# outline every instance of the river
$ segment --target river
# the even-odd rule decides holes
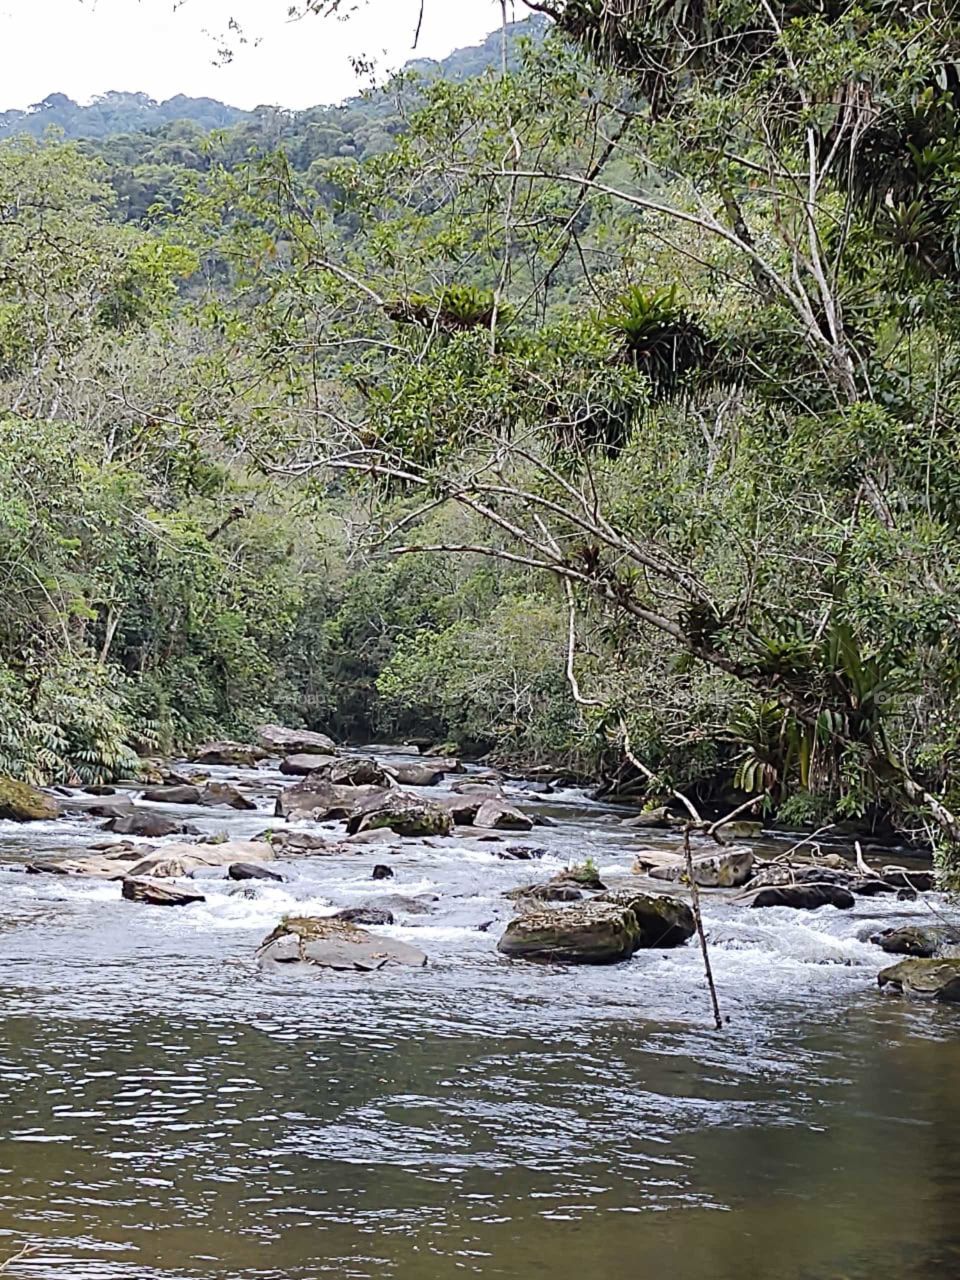
[[[508,890],[591,855],[610,884],[626,879],[642,835],[621,825],[624,812],[569,791],[534,799],[515,789],[519,804],[558,822],[514,840],[546,849],[539,862],[502,861],[495,845],[406,844],[400,852],[283,858],[284,885],[203,879],[207,903],[172,911],[121,902],[117,884],[23,874],[22,863],[85,848],[98,834],[95,819],[78,815],[26,828],[0,822],[0,1260],[33,1245],[9,1275],[56,1280],[298,1280],[316,1277],[440,1280],[467,1275],[525,1280],[617,1280],[630,1276],[692,1280],[911,1280],[960,1275],[960,1011],[880,997],[875,976],[888,958],[858,936],[872,921],[929,920],[930,903],[861,898],[853,911],[750,911],[705,892],[704,914],[726,1026],[714,1031],[698,949],[640,953],[624,966],[562,969],[505,961],[495,950]],[[393,934],[425,950],[430,966],[362,975],[260,973],[253,950],[281,916],[398,898]],[[242,783],[257,797],[260,813],[163,808],[210,830],[243,839],[269,826],[279,773],[212,770]],[[372,882],[373,863],[390,862],[395,879]]]

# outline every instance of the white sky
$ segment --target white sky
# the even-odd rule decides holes
[[[291,0],[0,0],[0,50],[2,54],[0,109],[26,106],[53,92],[62,92],[82,103],[107,90],[143,91],[160,100],[178,94],[214,97],[244,109],[266,104],[297,108],[340,101],[361,88],[348,59],[355,54],[375,58],[383,70],[394,70],[413,57],[443,57],[455,48],[477,43],[500,23],[500,0],[425,0],[425,16],[418,50],[411,50],[420,0],[371,0],[346,22],[316,18],[290,23],[285,16]],[[236,48],[232,64],[214,66],[217,40],[232,16],[239,20],[248,34],[260,37],[259,45]]]

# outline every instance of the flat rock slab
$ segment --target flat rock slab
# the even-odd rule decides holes
[[[330,755],[334,755],[337,749],[333,740],[326,735],[315,731],[293,729],[273,724],[265,724],[258,727],[257,732],[258,741],[263,748],[273,753],[294,753],[298,752]]]
[[[721,852],[707,856],[696,856],[692,858],[693,877],[698,886],[708,888],[730,888],[742,886],[748,881],[752,873],[754,858],[751,848],[734,846]],[[648,873],[652,878],[678,882],[685,880],[688,874],[685,857],[673,862],[652,867]]]
[[[205,843],[172,842],[147,854],[119,847],[116,855],[103,854],[73,859],[60,859],[30,864],[31,871],[114,880],[129,877],[171,878],[176,879],[188,876],[196,870],[228,866],[233,863],[271,861],[273,857],[272,847],[264,842],[244,841]]]
[[[146,789],[142,795],[142,799],[149,803],[192,805],[200,804],[201,792],[200,788],[192,784],[172,784]]]
[[[280,772],[291,776],[305,776],[315,773],[319,773],[327,767],[335,763],[337,758],[329,754],[322,754],[317,752],[293,753],[285,757],[280,764]]]
[[[128,835],[155,839],[175,834],[199,834],[198,830],[180,821],[166,817],[160,813],[134,810],[109,819],[102,828],[120,835]]]
[[[203,894],[187,889],[177,888],[144,878],[126,877],[122,884],[122,897],[127,900],[150,905],[163,906],[186,906],[206,900]]]
[[[295,917],[283,921],[264,941],[256,955],[261,968],[297,964],[338,971],[373,972],[389,966],[424,967],[428,960],[424,953],[405,943],[371,934],[350,922],[333,918]]]

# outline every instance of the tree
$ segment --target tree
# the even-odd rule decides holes
[[[953,4],[711,3],[697,6],[574,0],[537,6],[582,53],[555,41],[547,52],[529,50],[521,73],[429,89],[425,108],[391,154],[341,173],[359,231],[347,242],[285,166],[261,176],[279,251],[259,273],[261,353],[321,387],[350,388],[316,398],[318,423],[292,466],[358,474],[420,499],[386,539],[395,554],[440,550],[491,556],[554,576],[572,623],[587,609],[626,643],[672,647],[675,663],[718,671],[750,705],[774,708],[778,771],[806,790],[827,789],[855,808],[883,799],[933,822],[949,844],[960,838],[950,790],[957,666],[956,497],[956,55],[959,31]],[[453,502],[485,531],[479,540],[431,543],[417,535],[418,514]]]

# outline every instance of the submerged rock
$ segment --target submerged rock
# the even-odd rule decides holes
[[[741,886],[747,882],[752,872],[754,857],[752,850],[742,846],[733,846],[721,852],[706,856],[696,856],[692,857],[693,877],[698,886],[710,888],[729,888]],[[680,858],[675,862],[651,868],[649,874],[652,878],[670,881],[684,881],[687,876],[686,859]]]
[[[855,904],[854,896],[848,889],[836,884],[810,883],[764,887],[749,895],[745,900],[751,908],[786,907],[805,910],[815,910],[828,905],[842,910],[852,908]]]
[[[629,889],[606,892],[595,901],[609,903],[632,912],[637,921],[640,933],[637,945],[642,948],[665,949],[683,945],[693,936],[696,927],[693,912],[685,902],[669,896],[648,894]]]
[[[53,798],[38,789],[20,781],[7,777],[0,777],[0,818],[20,822],[50,820],[59,816],[59,806]]]
[[[529,911],[510,922],[498,943],[498,950],[507,957],[542,962],[554,962],[572,964],[607,964],[629,959],[637,948],[640,931],[636,918],[631,911],[609,903],[590,902],[572,906]]]
[[[139,903],[161,906],[186,906],[206,900],[203,894],[194,890],[179,888],[154,882],[148,879],[127,877],[122,882],[122,897],[127,900]]]
[[[334,755],[337,750],[336,745],[330,737],[324,734],[307,730],[292,729],[272,724],[264,724],[257,728],[257,738],[262,747],[273,754],[301,752]]]
[[[960,1003],[960,959],[943,960],[933,959],[907,959],[881,971],[877,980],[882,991],[889,986],[893,992],[913,999],[952,1003]]]
[[[285,920],[264,940],[257,952],[258,963],[263,967],[297,964],[342,971],[375,971],[387,966],[400,965],[420,968],[427,964],[427,955],[403,942],[371,934],[351,923],[333,918],[294,917]]]

